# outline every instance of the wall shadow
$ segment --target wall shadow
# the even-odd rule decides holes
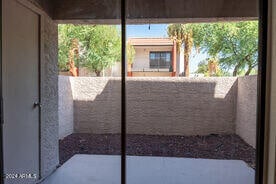
[[[159,80],[153,78],[141,79],[143,78],[127,79],[126,87],[127,125],[127,133],[132,134],[165,135],[197,135],[220,134],[228,134],[235,133],[236,100],[237,88],[237,81],[232,79],[231,80],[215,79],[208,80],[188,79],[178,79],[172,80],[164,78]],[[95,85],[95,88],[102,86],[100,90],[86,86],[91,85],[83,82],[74,89],[78,96],[74,98],[74,131],[78,133],[92,133],[96,134],[115,133],[120,133],[121,115],[121,81],[117,79],[111,79],[100,85]]]

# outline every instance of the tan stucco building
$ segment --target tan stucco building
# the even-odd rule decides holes
[[[132,65],[128,67],[128,76],[177,76],[183,72],[180,68],[183,64],[183,56],[181,58],[182,52],[178,53],[176,50],[176,42],[169,38],[129,38],[127,43],[134,47],[135,51],[135,56]]]

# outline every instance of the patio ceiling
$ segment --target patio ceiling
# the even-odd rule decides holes
[[[127,23],[131,24],[154,23],[201,22],[223,21],[244,20],[248,20],[257,19],[258,15],[258,0],[176,0],[127,0]],[[104,24],[120,24],[120,0],[50,0],[36,0],[47,12],[51,17],[59,23],[88,23],[95,24],[99,23]]]

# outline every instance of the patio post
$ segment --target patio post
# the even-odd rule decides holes
[[[176,42],[174,39],[173,43],[172,54],[172,75],[173,77],[176,76]]]

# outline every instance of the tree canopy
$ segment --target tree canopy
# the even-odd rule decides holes
[[[218,64],[222,73],[227,73],[232,70],[232,76],[241,75],[247,75],[256,72],[258,53],[258,21],[240,21],[242,22],[212,23],[201,23],[179,24],[170,24],[167,29],[168,36],[169,36],[176,41],[178,50],[179,52],[181,47],[184,47],[184,67],[185,73],[189,73],[189,55],[193,46],[206,53],[212,58],[216,58],[218,60]],[[208,68],[208,60],[200,63],[201,69]],[[206,66],[203,67],[204,62]]]
[[[135,56],[135,52],[136,54],[134,47],[129,43],[127,43],[127,49],[126,47],[127,53],[127,63],[129,64],[133,64],[133,63]]]
[[[214,77],[227,76],[231,76],[228,72],[221,70],[219,66],[218,59],[216,58],[208,58],[204,60],[203,60],[198,63],[198,67],[195,73],[200,74],[204,74],[204,76],[209,77]]]
[[[195,47],[200,47],[202,51],[208,53],[209,57],[218,58],[219,64],[224,71],[226,72],[230,70],[232,71],[232,75],[235,76],[241,74],[248,75],[256,70],[258,54],[258,21],[244,21],[240,22],[218,23],[189,24],[189,25],[193,31],[193,39]]]
[[[77,39],[79,43],[79,57],[75,60],[78,62],[77,65],[87,68],[96,73],[97,76],[99,76],[102,70],[111,66],[116,62],[121,61],[121,41],[120,34],[116,26],[98,25],[90,26],[92,25],[59,25],[59,70],[68,70],[68,54],[70,51],[72,40]]]
[[[169,36],[171,38],[176,42],[178,54],[180,51],[182,46],[183,47],[184,45],[184,76],[188,77],[190,73],[189,68],[189,63],[190,55],[192,50],[193,44],[193,27],[192,27],[188,24],[170,24],[167,29],[167,33]]]

